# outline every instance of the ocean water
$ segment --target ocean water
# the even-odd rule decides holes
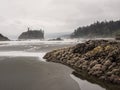
[[[72,74],[70,76],[78,83],[80,88],[82,89],[80,90],[107,90],[105,88],[101,87],[101,86],[94,83],[94,84],[87,81],[88,80],[83,80],[77,77]]]
[[[76,41],[71,40],[61,41],[44,41],[34,40],[31,40],[27,41],[1,41],[0,44],[0,57],[35,57],[40,58],[38,59],[44,61],[44,59],[42,58],[45,54],[45,53],[55,49],[69,46],[79,43]]]

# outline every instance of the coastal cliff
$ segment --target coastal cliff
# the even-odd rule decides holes
[[[9,41],[9,39],[1,34],[0,35],[0,41]]]
[[[45,58],[48,62],[52,62],[61,63],[68,66],[72,68],[78,73],[86,73],[89,75],[87,76],[92,76],[102,81],[103,81],[115,84],[120,84],[120,42],[115,41],[101,40],[90,40],[86,42],[78,44],[72,47],[69,47],[56,50],[49,52],[44,56],[44,60]]]

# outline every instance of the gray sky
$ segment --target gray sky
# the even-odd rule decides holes
[[[26,31],[27,27],[29,26],[33,29],[37,29],[41,28],[45,30],[46,33],[65,32],[71,32],[79,26],[88,25],[98,20],[100,21],[107,20],[120,20],[120,0],[0,0],[0,33],[2,33],[7,36],[11,37],[14,36],[18,36],[21,32]]]

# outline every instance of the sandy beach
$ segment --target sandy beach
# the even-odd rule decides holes
[[[0,60],[0,90],[80,90],[78,84],[70,77],[70,73],[73,71],[71,69],[65,66],[58,64],[43,62],[36,59],[38,58],[28,57],[1,57]]]

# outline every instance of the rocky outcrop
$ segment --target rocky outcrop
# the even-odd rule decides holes
[[[47,41],[63,41],[63,39],[59,38],[55,38],[57,39],[50,39]]]
[[[1,34],[0,35],[0,41],[9,41],[9,39]]]
[[[44,39],[44,31],[42,30],[29,30],[29,27],[27,32],[23,32],[18,38],[19,39]]]
[[[44,57],[47,61],[59,63],[61,63],[71,67],[75,69],[76,72],[80,73],[80,71],[85,72],[90,76],[92,76],[98,78],[100,80],[107,81],[116,84],[120,84],[120,42],[113,41],[101,40],[91,40],[84,43],[81,43],[73,47],[64,48],[52,51],[53,52],[48,52]]]

